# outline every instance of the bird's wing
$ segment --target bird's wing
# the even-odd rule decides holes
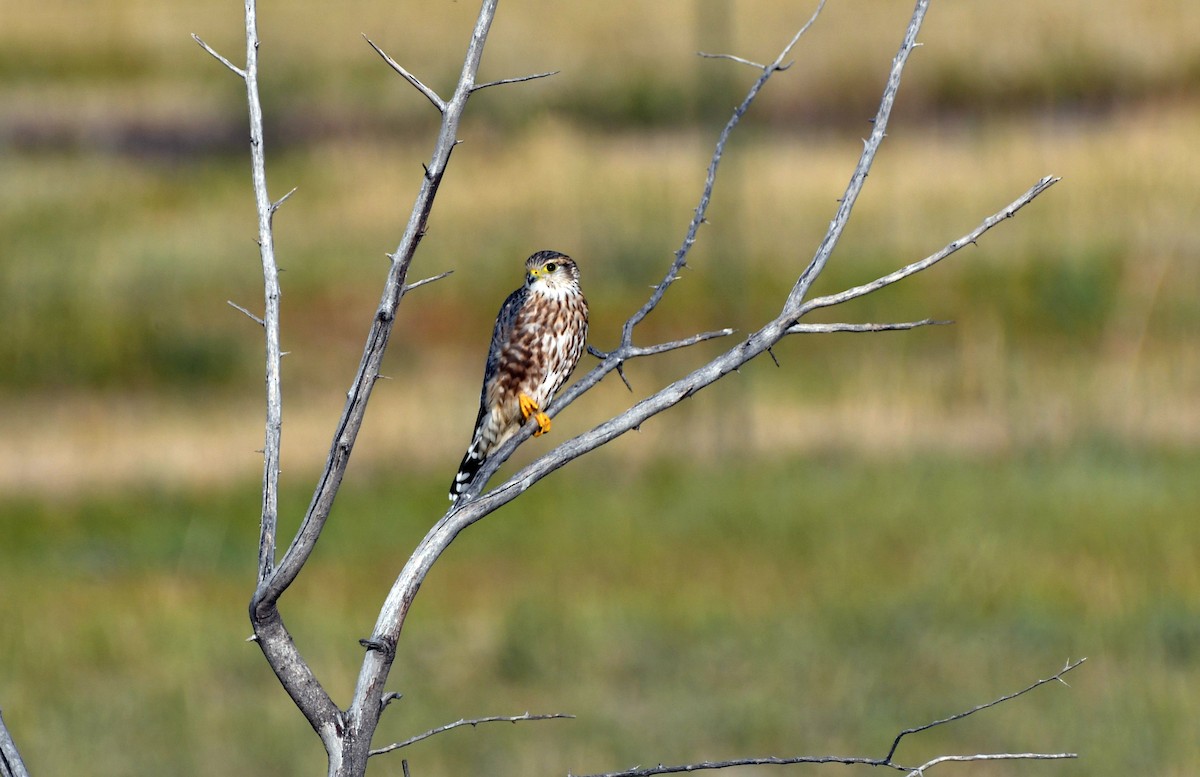
[[[487,411],[488,386],[497,375],[502,353],[507,347],[512,335],[516,319],[528,296],[528,288],[522,286],[510,294],[502,305],[496,319],[489,348],[481,389],[480,407],[475,426],[477,431],[480,422]]]

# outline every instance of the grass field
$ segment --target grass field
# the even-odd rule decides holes
[[[941,248],[1049,173],[1064,179],[1018,216],[938,268],[821,320],[954,319],[954,326],[875,336],[799,337],[688,402],[554,476],[459,538],[423,587],[402,639],[379,745],[465,716],[573,712],[579,719],[451,731],[409,749],[413,775],[535,775],[767,754],[882,755],[897,732],[1011,692],[1085,654],[1090,660],[1060,685],[906,743],[906,763],[944,752],[1076,750],[1078,762],[959,768],[958,774],[1200,774],[1200,477],[1200,230],[1198,4],[1191,0],[1034,2],[933,4],[881,154],[819,292],[860,283]],[[0,708],[34,774],[309,774],[324,768],[319,745],[252,645],[245,645],[261,464],[261,344],[254,326],[224,303],[261,306],[240,84],[193,44],[193,31],[236,60],[241,36],[238,4],[0,2]],[[604,349],[665,270],[696,204],[715,134],[752,70],[692,56],[697,48],[768,60],[810,11],[781,1],[565,4],[544,1],[502,4],[485,61],[485,78],[561,68],[559,77],[475,97],[413,275],[455,274],[407,298],[344,490],[312,564],[282,603],[286,621],[337,703],[346,705],[366,634],[402,560],[445,507],[444,490],[466,442],[488,328],[525,254],[555,246],[581,259],[595,345]],[[364,32],[440,90],[453,80],[475,3],[396,4],[365,0],[343,11],[308,3],[261,7],[270,187],[299,190],[275,218],[284,284],[284,524],[299,520],[320,465],[431,140],[433,112],[368,50]],[[836,209],[911,4],[833,0],[732,141],[689,270],[638,333],[641,344],[731,325],[746,333],[774,314]],[[551,444],[589,427],[719,350],[721,343],[628,366],[634,397],[614,378],[556,419]],[[371,774],[402,774],[396,753],[374,762]]]
[[[1196,454],[1156,454],[1098,447],[987,459],[919,455],[902,461],[831,455],[703,468],[662,463],[633,468],[617,454],[590,468],[569,469],[464,535],[427,581],[407,628],[391,686],[406,696],[386,714],[381,740],[397,739],[464,716],[571,711],[580,719],[451,732],[409,750],[414,774],[554,774],[752,754],[881,754],[899,729],[970,707],[1056,671],[1070,656],[1090,658],[1068,681],[906,745],[906,762],[942,752],[1039,749],[1080,751],[1080,762],[1037,769],[1059,774],[1190,774],[1200,761],[1194,730],[1200,609],[1197,605],[1200,489]],[[104,499],[5,501],[0,508],[7,529],[5,587],[3,641],[6,715],[37,772],[106,774],[314,773],[320,749],[250,644],[243,610],[251,577],[255,488],[249,484],[220,492],[142,491]],[[297,639],[342,704],[384,588],[440,503],[443,482],[379,472],[353,479],[311,568],[283,607]],[[396,756],[377,764],[378,774],[400,773]],[[285,505],[294,516],[306,497],[295,490]],[[989,768],[988,774],[1026,774],[1030,767]]]

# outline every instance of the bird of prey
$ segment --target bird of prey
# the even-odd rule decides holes
[[[571,258],[559,252],[546,250],[535,253],[525,261],[525,284],[509,295],[501,307],[495,323],[485,367],[479,410],[470,444],[450,487],[449,498],[455,502],[486,460],[532,416],[538,422],[537,437],[550,430],[551,421],[544,411],[574,369],[585,348],[588,325],[587,303],[580,289],[578,267]]]

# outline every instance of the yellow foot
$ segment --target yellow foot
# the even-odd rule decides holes
[[[521,412],[524,419],[528,420],[532,415],[537,422],[539,427],[534,433],[535,438],[551,430],[551,420],[538,406],[530,397],[524,394],[520,394],[518,399]]]

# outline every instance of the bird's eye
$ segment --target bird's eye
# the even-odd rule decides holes
[[[550,262],[545,265],[545,270],[551,273],[555,272],[558,266],[555,262]]]

